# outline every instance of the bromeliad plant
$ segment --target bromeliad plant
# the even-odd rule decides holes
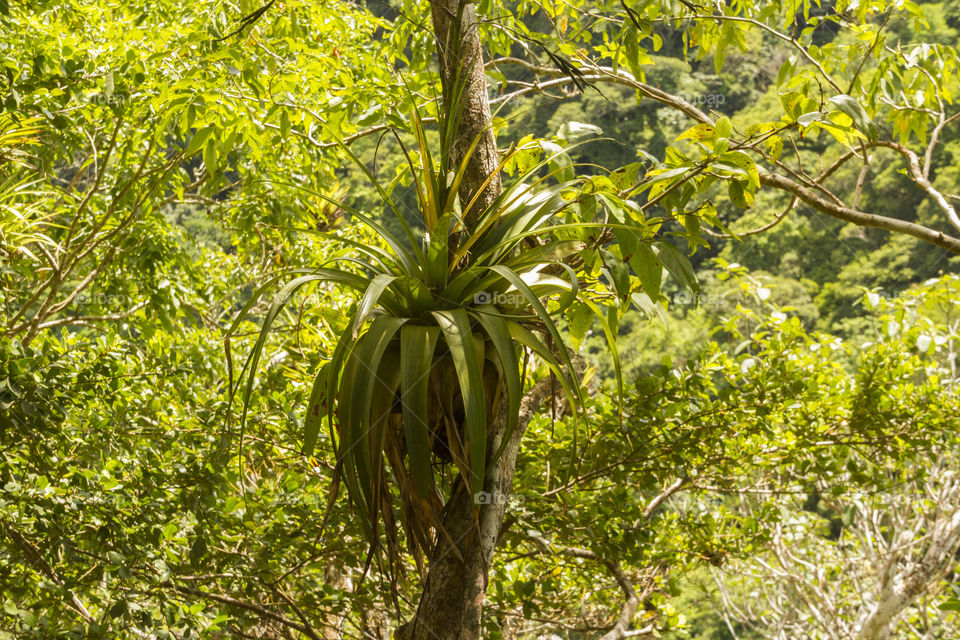
[[[387,464],[401,500],[401,514],[411,551],[430,549],[432,531],[442,533],[439,517],[443,501],[434,468],[451,463],[464,488],[473,493],[483,490],[485,474],[518,424],[527,355],[538,357],[557,377],[573,407],[582,406],[580,383],[568,374],[573,370],[558,322],[561,313],[575,303],[593,310],[612,345],[614,333],[589,286],[595,282],[574,267],[604,250],[585,241],[600,237],[605,229],[616,229],[618,237],[629,233],[634,243],[647,242],[653,233],[632,208],[614,193],[596,194],[596,181],[577,179],[555,182],[550,157],[539,162],[506,187],[484,211],[473,212],[478,196],[463,204],[457,195],[470,155],[452,167],[448,151],[457,127],[457,115],[443,110],[439,119],[440,154],[432,154],[421,117],[415,110],[411,125],[417,141],[417,163],[397,136],[413,176],[424,230],[417,238],[388,191],[345,144],[342,150],[367,175],[404,230],[399,238],[372,217],[340,202],[334,203],[371,229],[382,241],[382,246],[372,246],[329,235],[351,252],[287,283],[274,299],[248,363],[244,415],[259,358],[271,324],[295,291],[307,284],[325,282],[355,290],[360,295],[346,329],[313,384],[306,420],[304,452],[312,453],[325,418],[344,482],[372,544],[384,533],[391,553],[397,550],[396,523]],[[499,448],[494,446],[491,425],[503,418]],[[618,212],[602,223],[595,220],[607,207]],[[496,169],[498,173],[513,155],[509,153]]]

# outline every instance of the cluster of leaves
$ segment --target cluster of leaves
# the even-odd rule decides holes
[[[328,362],[317,375],[305,422],[305,451],[311,454],[325,417],[343,477],[372,545],[379,540],[381,524],[396,567],[399,542],[386,465],[388,461],[402,502],[401,514],[412,550],[429,550],[444,501],[434,474],[434,456],[455,464],[462,485],[474,494],[483,488],[486,467],[501,454],[518,421],[528,349],[555,374],[573,406],[583,405],[579,384],[568,375],[574,368],[556,321],[560,314],[588,315],[602,326],[614,359],[617,382],[621,380],[615,345],[616,320],[630,300],[648,309],[657,305],[664,266],[691,287],[697,286],[689,260],[667,240],[655,239],[659,223],[648,219],[629,198],[636,167],[607,176],[577,179],[564,148],[521,145],[506,156],[487,181],[509,164],[522,171],[483,211],[476,206],[486,184],[466,203],[458,193],[473,147],[457,165],[451,165],[449,152],[458,128],[460,104],[455,96],[439,109],[439,150],[432,152],[419,111],[414,110],[412,130],[418,146],[409,153],[398,133],[394,133],[416,190],[419,234],[407,223],[390,185],[383,185],[345,144],[344,151],[370,180],[381,198],[380,213],[389,209],[403,233],[398,237],[372,215],[328,198],[372,231],[379,242],[370,245],[316,232],[343,244],[344,250],[284,286],[274,299],[248,363],[247,397],[274,318],[296,291],[307,284],[328,283],[356,291],[359,298]],[[506,428],[492,438],[503,402]],[[618,243],[605,249],[605,233]],[[582,331],[586,324],[580,320],[570,326]],[[630,276],[630,264],[641,276]]]
[[[788,319],[789,310],[760,311],[779,296],[743,276],[716,286],[728,295],[716,313],[675,333],[721,329],[705,353],[678,367],[668,363],[626,387],[624,406],[565,377],[565,338],[591,346],[596,322],[607,350],[612,337],[640,324],[629,306],[660,316],[665,291],[697,284],[686,254],[702,246],[701,228],[745,230],[783,203],[760,187],[763,171],[794,152],[811,166],[863,148],[888,140],[915,147],[932,139],[937,110],[956,93],[956,52],[947,44],[910,45],[923,18],[916,4],[738,2],[707,18],[683,2],[482,4],[484,40],[496,57],[518,54],[515,34],[554,63],[585,54],[635,78],[684,94],[716,84],[732,95],[743,69],[760,68],[749,108],[694,127],[645,101],[627,108],[633,89],[591,95],[586,112],[548,111],[524,130],[502,166],[518,180],[484,213],[456,204],[458,168],[430,149],[419,113],[440,117],[429,68],[435,42],[411,21],[378,18],[353,4],[282,3],[241,33],[228,36],[251,3],[159,5],[66,2],[0,8],[0,250],[4,338],[0,347],[0,590],[4,603],[0,633],[10,637],[183,637],[272,633],[272,625],[363,626],[363,610],[386,610],[375,585],[348,587],[325,576],[330,565],[358,575],[379,514],[386,515],[384,451],[407,496],[433,496],[452,482],[476,485],[497,448],[486,439],[499,405],[512,415],[524,386],[552,370],[581,419],[562,406],[533,422],[520,462],[519,494],[490,587],[495,630],[507,634],[505,620],[548,618],[584,630],[608,624],[621,599],[603,565],[563,555],[563,547],[588,546],[654,589],[643,619],[668,633],[682,626],[677,573],[757,554],[774,524],[799,508],[815,475],[840,503],[850,486],[893,491],[885,467],[913,470],[936,439],[947,446],[955,402],[942,388],[955,338],[952,280],[920,292],[876,324],[876,338],[859,350],[833,337],[808,335],[816,310]],[[910,242],[846,238],[862,257],[852,260],[817,217],[788,222],[743,262],[792,276],[795,306],[826,282],[818,302],[826,322],[862,310],[849,305],[857,284],[906,286],[936,269],[939,257]],[[396,164],[412,164],[398,183],[374,188],[381,211],[342,203],[331,178],[340,159],[358,156],[337,144],[381,123],[418,135],[417,150],[396,149]],[[941,224],[892,163],[862,190],[866,208]],[[225,331],[233,352],[265,354],[250,367],[245,433],[229,409],[238,378],[221,350]],[[599,133],[598,122],[610,136],[630,132],[620,172],[578,165],[603,143],[576,144]],[[213,244],[193,245],[168,220],[208,229],[214,217],[226,223]],[[327,496],[327,485],[343,472],[361,517]],[[744,496],[745,482],[793,489],[793,502]],[[409,225],[396,184],[410,180],[423,228]],[[249,282],[273,284],[297,276],[271,310]],[[294,452],[305,433],[308,448],[341,451],[342,468]],[[296,297],[297,285],[336,282],[354,291]],[[653,499],[678,479],[686,482],[667,507],[643,513]],[[941,6],[921,6],[942,41],[954,32],[941,25]],[[930,177],[941,191],[955,194],[956,175],[946,169]],[[406,505],[429,527],[437,502]],[[796,44],[776,38],[766,28],[796,29]],[[405,65],[409,91],[398,87],[392,67]],[[621,377],[622,349],[602,377]],[[519,77],[492,64],[490,74],[506,83]],[[398,5],[407,15],[426,15],[425,4]],[[238,308],[258,322],[228,324]],[[871,290],[863,310],[888,304]],[[835,174],[853,188],[858,167]],[[333,228],[343,212],[363,224]],[[261,317],[278,330],[256,338]],[[872,318],[853,328],[874,332]]]
[[[958,400],[949,381],[951,354],[956,347],[956,304],[950,300],[957,279],[948,277],[894,302],[867,293],[865,303],[876,304],[874,341],[858,347],[833,336],[809,334],[797,318],[757,297],[761,307],[732,313],[726,330],[740,339],[711,344],[697,359],[680,366],[665,364],[659,373],[639,379],[630,391],[621,422],[612,399],[597,395],[587,408],[588,419],[578,447],[572,446],[573,420],[564,410],[540,417],[530,429],[531,441],[519,462],[518,492],[491,596],[497,614],[489,624],[507,628],[514,617],[565,620],[570,630],[607,625],[622,601],[603,563],[569,559],[563,549],[586,547],[605,560],[618,563],[631,575],[654,588],[645,612],[636,619],[641,627],[653,621],[663,632],[673,628],[684,638],[683,615],[702,618],[702,611],[677,609],[692,580],[697,583],[705,568],[728,567],[734,576],[763,554],[776,526],[792,523],[809,502],[812,486],[838,511],[829,518],[814,516],[807,540],[830,534],[830,527],[850,525],[852,514],[842,509],[860,494],[910,500],[910,482],[925,479],[928,468],[921,462],[956,439],[951,424]],[[661,492],[679,482],[679,489],[657,508],[646,509]],[[757,288],[739,268],[732,275],[756,293]],[[612,589],[598,592],[593,586],[604,580]],[[734,593],[749,599],[749,587]]]

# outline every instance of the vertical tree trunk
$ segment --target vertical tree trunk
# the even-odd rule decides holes
[[[488,178],[493,176],[465,218],[468,225],[501,193],[500,174],[493,175],[499,162],[495,135],[491,126],[491,115],[476,10],[473,4],[456,0],[431,0],[431,11],[437,43],[440,73],[445,102],[451,97],[455,75],[460,72],[465,82],[459,128],[451,149],[452,160],[455,166],[464,158],[470,146],[479,135],[480,140],[469,160],[460,188],[460,198],[464,208]],[[462,18],[458,27],[456,20],[458,14]]]
[[[477,508],[474,496],[458,481],[445,510],[443,524],[453,543],[441,536],[430,559],[426,583],[415,616],[397,631],[396,640],[478,640],[481,636],[482,607],[487,585],[487,576],[506,510],[520,443],[526,427],[555,389],[549,378],[535,385],[522,399],[518,425],[499,459],[489,467],[484,485],[484,493],[491,499]],[[505,402],[492,428],[487,451],[497,451],[507,422]]]
[[[529,422],[553,390],[547,379],[536,385],[523,397],[518,425],[499,459],[488,465],[483,490],[490,501],[478,506],[474,495],[458,479],[443,513],[443,526],[450,537],[440,536],[429,560],[427,576],[417,611],[413,618],[396,631],[397,640],[480,640],[482,613],[489,569],[506,510],[521,438]],[[445,100],[450,101],[457,72],[465,81],[459,127],[450,151],[452,163],[459,164],[478,136],[479,142],[469,159],[459,193],[461,202],[465,207],[479,191],[476,203],[466,214],[467,226],[502,192],[500,177],[496,173],[499,159],[494,132],[490,126],[491,118],[476,11],[473,5],[457,0],[431,0],[431,10],[438,47],[439,64]],[[498,449],[505,431],[507,409],[504,402],[488,436],[487,452]]]

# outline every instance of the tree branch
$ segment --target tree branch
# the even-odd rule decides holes
[[[87,622],[92,623],[96,621],[75,593],[70,589],[66,587],[62,578],[44,558],[41,552],[10,523],[2,523],[2,527],[6,531],[7,535],[26,555],[27,561],[56,584],[64,589],[70,600],[68,606],[76,611]]]
[[[113,314],[94,316],[72,316],[49,321],[39,324],[35,329],[40,330],[66,325],[81,324],[88,325],[93,322],[114,321],[124,319],[129,317],[137,311],[145,307],[149,301],[143,301],[124,312]]]
[[[595,65],[585,65],[581,80],[587,82],[605,81],[632,87],[645,96],[681,111],[698,122],[714,124],[711,118],[681,97],[670,94],[658,88],[638,80],[626,70],[620,69],[615,71],[610,67]],[[512,64],[541,75],[555,77],[557,79],[537,84],[497,98],[490,103],[499,103],[523,95],[537,92],[543,89],[573,83],[572,78],[560,69],[537,65],[518,58],[502,57],[492,61],[486,66],[496,66]]]
[[[857,225],[891,231],[911,236],[960,255],[960,239],[911,222],[864,212],[827,201],[812,190],[782,176],[766,172],[760,172],[760,183],[785,191],[797,197],[807,205],[821,212]]]
[[[925,160],[924,168],[921,168],[920,159],[914,152],[901,144],[890,141],[875,141],[871,145],[893,149],[905,157],[908,163],[908,171],[913,180],[946,214],[950,222],[956,229],[960,230],[960,219],[954,207],[949,203],[944,195],[934,188],[928,178],[929,170],[929,160]]]
[[[173,588],[180,593],[209,600],[223,604],[243,609],[257,614],[303,633],[313,640],[322,640],[312,627],[299,623],[273,611],[254,603],[238,600],[229,596],[211,593],[191,587],[173,584]]]

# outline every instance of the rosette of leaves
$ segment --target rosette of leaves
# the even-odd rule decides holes
[[[470,156],[452,167],[448,147],[456,130],[456,116],[440,113],[440,153],[432,153],[420,115],[414,111],[412,123],[418,154],[410,154],[397,134],[415,184],[423,230],[419,236],[409,227],[389,191],[344,144],[342,148],[376,187],[385,209],[392,211],[404,232],[396,235],[372,217],[339,201],[334,203],[370,229],[383,241],[378,247],[315,231],[343,244],[349,255],[335,257],[314,272],[304,273],[283,286],[274,299],[247,364],[249,370],[244,397],[244,416],[259,358],[271,324],[290,297],[301,287],[322,281],[355,290],[359,298],[331,356],[315,379],[305,421],[304,452],[312,453],[325,419],[336,449],[338,468],[372,545],[384,533],[391,551],[396,551],[398,537],[390,481],[401,499],[400,513],[412,551],[429,549],[432,531],[443,532],[438,519],[444,502],[435,468],[455,470],[446,480],[459,480],[471,494],[482,490],[488,464],[497,457],[518,423],[527,357],[537,356],[557,378],[573,408],[582,407],[580,384],[566,373],[574,370],[557,321],[573,302],[592,309],[612,346],[615,333],[594,295],[583,288],[573,265],[584,265],[584,255],[605,250],[584,242],[615,226],[618,238],[628,233],[638,244],[650,230],[635,220],[637,212],[610,192],[602,197],[604,205],[620,209],[615,219],[598,222],[596,183],[583,179],[557,181],[552,157],[539,161],[505,188],[485,210],[470,214],[478,198],[463,204],[457,194]],[[498,447],[491,440],[491,425],[505,419]],[[586,210],[595,218],[581,219]],[[497,171],[511,159],[507,154]],[[579,205],[589,197],[590,207]]]

